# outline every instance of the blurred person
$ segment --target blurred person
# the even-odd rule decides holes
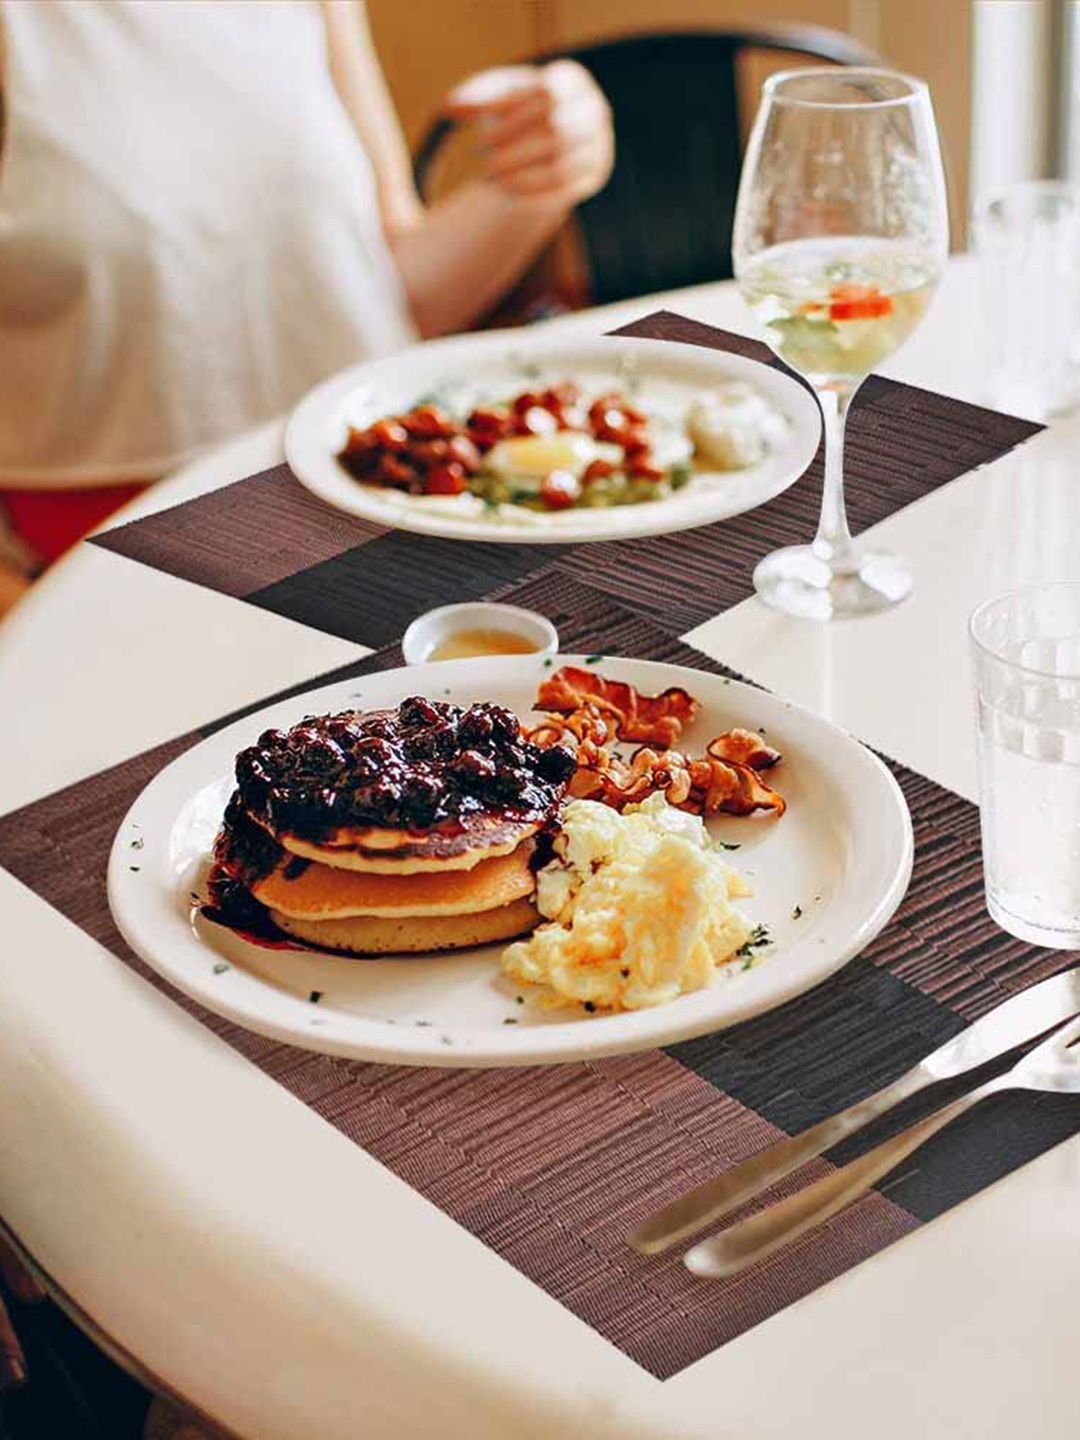
[[[446,98],[444,114],[475,122],[482,145],[482,173],[428,207],[418,198],[405,143],[358,0],[0,0],[0,533],[0,610],[41,569],[146,485],[205,449],[287,410],[318,380],[358,360],[391,352],[417,339],[467,328],[506,292],[573,207],[604,185],[614,159],[609,106],[587,71],[572,61],[503,67],[474,75]]]
[[[604,185],[614,158],[609,107],[587,71],[573,62],[502,67],[475,75],[447,97],[445,114],[477,122],[483,144],[482,173],[430,207],[418,198],[406,146],[374,49],[362,0],[0,0],[0,615],[18,598],[34,575],[141,489],[202,450],[284,412],[319,380],[353,362],[470,325],[511,286],[572,208]],[[22,1356],[0,1298],[0,1388],[22,1379]],[[13,1285],[34,1286],[5,1248],[0,1260]]]

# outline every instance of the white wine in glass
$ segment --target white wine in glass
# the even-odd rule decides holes
[[[940,151],[929,93],[922,82],[888,70],[829,68],[784,72],[767,80],[744,162],[735,217],[733,253],[735,275],[774,352],[811,384],[821,402],[825,435],[825,476],[821,520],[813,544],[782,549],[759,562],[753,583],[765,602],[792,614],[819,619],[876,611],[903,600],[913,586],[910,572],[898,557],[855,547],[847,524],[843,484],[843,441],[847,409],[862,380],[904,342],[926,312],[948,252],[948,217]]]

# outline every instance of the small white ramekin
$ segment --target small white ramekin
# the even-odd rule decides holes
[[[452,633],[463,630],[482,629],[504,630],[533,642],[535,653],[544,656],[554,655],[558,648],[558,634],[551,622],[541,614],[516,606],[487,602],[453,603],[433,609],[416,618],[405,631],[402,642],[402,652],[407,665],[425,664],[434,650]]]

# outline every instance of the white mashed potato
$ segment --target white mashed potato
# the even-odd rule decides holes
[[[742,382],[731,382],[702,395],[690,406],[686,420],[686,429],[700,465],[725,470],[742,469],[762,462],[770,450],[783,442],[787,429],[786,419],[752,386]]]
[[[546,920],[528,939],[509,946],[503,957],[503,971],[519,983],[543,987],[551,1003],[569,1002],[606,1010],[632,1010],[660,1004],[710,984],[717,968],[732,958],[750,937],[749,925],[730,900],[751,893],[743,878],[724,861],[700,818],[672,808],[659,793],[624,814],[596,802],[580,800],[568,804],[555,845],[556,858],[539,872],[537,905]]]

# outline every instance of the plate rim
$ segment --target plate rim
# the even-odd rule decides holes
[[[734,518],[777,498],[805,475],[821,443],[822,421],[819,405],[806,387],[777,367],[733,352],[689,343],[618,335],[525,335],[513,329],[447,337],[353,365],[326,378],[304,395],[288,416],[284,437],[285,459],[298,484],[331,508],[388,529],[474,543],[547,545],[601,543],[674,533]],[[565,349],[627,351],[651,345],[655,356],[676,352],[707,368],[745,370],[768,373],[768,387],[789,397],[781,406],[793,428],[792,446],[796,444],[804,423],[808,424],[805,455],[796,450],[789,479],[787,468],[753,502],[733,508],[723,505],[720,491],[713,505],[704,504],[673,520],[665,502],[590,513],[620,513],[631,517],[615,528],[573,526],[570,522],[556,526],[499,525],[444,516],[418,509],[389,517],[365,502],[364,487],[354,482],[355,490],[346,489],[334,455],[324,451],[307,432],[316,430],[325,412],[340,404],[382,366],[408,357],[484,353],[517,346],[523,359]],[[359,503],[347,503],[353,493]]]
[[[658,668],[672,675],[672,683],[702,675],[802,717],[850,746],[882,787],[879,798],[890,803],[890,842],[897,853],[892,878],[844,943],[832,944],[807,977],[806,966],[778,974],[767,963],[751,973],[776,979],[771,983],[743,982],[741,996],[720,984],[715,991],[729,996],[722,1013],[681,1011],[677,1002],[644,1010],[544,1026],[485,1031],[479,1044],[458,1044],[440,1039],[440,1027],[405,1027],[384,1019],[342,1014],[343,1026],[335,1028],[332,1009],[311,1016],[309,1003],[275,989],[275,999],[298,1014],[293,1024],[267,1016],[258,1010],[258,996],[268,983],[237,965],[216,978],[210,995],[200,968],[189,965],[193,946],[205,957],[207,948],[189,926],[185,943],[156,944],[144,929],[171,912],[177,896],[160,885],[153,903],[144,894],[132,908],[127,905],[132,830],[146,837],[140,816],[209,743],[222,745],[262,727],[267,711],[342,695],[342,688],[371,678],[408,677],[414,681],[425,667],[406,667],[341,681],[264,706],[205,738],[163,767],[138,794],[118,827],[110,852],[107,876],[108,901],[113,920],[126,943],[159,977],[213,1013],[265,1037],[311,1051],[373,1063],[450,1068],[492,1068],[580,1062],[653,1049],[716,1032],[777,1007],[816,987],[846,965],[877,936],[895,913],[908,888],[915,855],[911,814],[897,781],[882,759],[848,732],[808,708],[752,685],[666,662],[605,655],[605,660],[632,667]],[[438,672],[473,670],[481,689],[492,660],[437,661]],[[506,671],[525,670],[533,657],[501,657]],[[154,849],[142,858],[139,873],[147,873]],[[784,949],[797,952],[811,943],[809,937]],[[177,810],[169,821],[169,838],[174,832]],[[564,664],[585,658],[558,656]],[[167,838],[156,836],[153,843],[164,846]],[[534,668],[544,671],[539,656]],[[881,806],[874,811],[880,825]]]

